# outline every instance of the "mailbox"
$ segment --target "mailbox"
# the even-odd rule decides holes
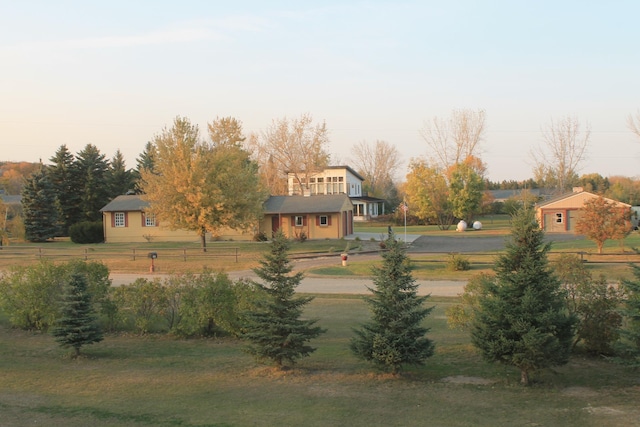
[[[157,252],[149,252],[148,254],[148,258],[152,259],[156,259],[157,257]]]

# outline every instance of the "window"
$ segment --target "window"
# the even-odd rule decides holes
[[[322,226],[328,226],[328,218],[326,215],[322,215],[320,216],[319,217],[319,225]]]
[[[295,226],[298,227],[302,227],[304,223],[304,219],[303,216],[295,216]]]
[[[151,213],[147,214],[144,214],[145,221],[144,222],[144,226],[147,227],[155,227],[156,225],[156,223],[155,214],[149,214]]]
[[[114,215],[114,227],[124,227],[126,226],[125,217],[125,213],[123,212],[116,212],[112,215]]]
[[[555,214],[555,222],[560,224],[563,223],[563,213],[559,213],[561,212]]]

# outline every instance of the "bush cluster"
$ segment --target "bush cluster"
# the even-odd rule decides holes
[[[80,244],[98,243],[102,243],[104,239],[103,225],[102,221],[90,222],[89,220],[84,222],[77,223],[69,227],[69,236],[72,242]]]
[[[207,271],[197,275],[189,274],[174,275],[162,280],[138,279],[130,285],[111,287],[108,268],[99,262],[74,261],[58,265],[45,261],[34,266],[13,268],[0,278],[0,310],[4,312],[14,327],[30,330],[49,331],[61,317],[62,298],[65,285],[73,274],[80,274],[86,277],[95,312],[99,314],[100,327],[111,332],[168,333],[181,337],[210,336],[224,334],[240,335],[244,313],[251,309],[260,292],[252,283],[245,281],[232,282],[226,274]]]

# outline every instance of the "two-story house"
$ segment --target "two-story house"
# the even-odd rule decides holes
[[[354,207],[354,221],[363,221],[371,219],[384,214],[384,200],[368,196],[363,193],[363,183],[365,179],[353,169],[348,166],[328,166],[322,171],[307,176],[304,174],[298,174],[298,179],[294,173],[288,173],[288,194],[291,196],[296,195],[313,196],[335,194],[346,194],[351,201]]]

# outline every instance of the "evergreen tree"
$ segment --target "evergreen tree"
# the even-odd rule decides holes
[[[640,366],[640,266],[632,264],[634,280],[622,280],[622,289],[624,293],[624,303],[621,311],[624,321],[621,333],[622,340],[621,344],[622,356],[636,366]]]
[[[314,298],[295,296],[295,289],[300,283],[303,276],[301,272],[291,275],[292,267],[288,258],[289,242],[282,232],[278,232],[272,240],[270,250],[260,262],[261,266],[253,270],[265,284],[255,284],[267,294],[265,299],[257,301],[255,310],[247,313],[243,337],[250,343],[246,351],[253,355],[259,360],[271,360],[277,367],[282,368],[285,362],[294,364],[298,358],[309,356],[315,349],[306,343],[326,331],[320,327],[314,326],[316,320],[301,319],[303,308]]]
[[[74,357],[78,357],[82,346],[102,341],[103,339],[103,334],[97,323],[97,317],[92,304],[92,297],[87,286],[87,281],[84,275],[79,273],[73,273],[70,278],[62,298],[62,311],[60,319],[57,322],[57,326],[53,329],[52,334],[60,345],[64,347],[70,347],[74,349]]]
[[[68,236],[68,230],[71,225],[75,224],[81,220],[79,188],[82,186],[78,179],[78,172],[76,168],[74,156],[69,151],[65,145],[61,145],[55,155],[49,160],[53,163],[48,166],[47,170],[54,188],[56,199],[56,205],[59,211],[59,220],[61,227],[61,235]]]
[[[108,178],[109,195],[109,199],[112,199],[120,195],[126,194],[134,189],[134,177],[131,170],[127,170],[124,158],[119,148],[111,161],[107,174]]]
[[[155,145],[151,142],[147,142],[144,150],[139,156],[136,160],[136,169],[132,171],[132,178],[134,182],[135,190],[136,194],[141,194],[143,193],[142,189],[141,178],[142,171],[145,170],[151,173],[151,174],[155,174],[155,158],[156,152]]]
[[[506,252],[497,259],[494,269],[496,273],[495,279],[482,282],[485,289],[478,293],[478,305],[474,314],[472,326],[472,342],[482,353],[486,360],[516,367],[521,370],[521,384],[528,385],[531,373],[539,369],[566,364],[571,352],[575,319],[567,310],[565,295],[559,280],[553,273],[549,265],[547,255],[551,245],[543,243],[544,233],[535,220],[532,209],[521,209],[512,218],[511,238],[507,245]]]
[[[43,167],[27,179],[22,191],[22,203],[24,219],[25,235],[26,239],[32,242],[43,242],[53,238],[59,235],[58,212],[56,206],[55,192],[52,184],[44,168]]]
[[[425,308],[424,304],[429,296],[417,296],[418,286],[410,273],[410,264],[403,245],[391,234],[386,243],[389,250],[382,255],[383,261],[382,266],[373,266],[373,281],[375,288],[370,290],[374,295],[366,300],[373,314],[373,319],[355,331],[356,335],[349,345],[355,355],[397,374],[404,364],[420,365],[434,353],[434,343],[424,335],[430,330],[422,326],[423,321],[434,307]]]
[[[83,150],[78,153],[76,162],[79,173],[79,178],[81,183],[81,199],[80,203],[81,211],[81,217],[83,221],[100,221],[102,217],[100,210],[103,207],[110,201],[109,186],[107,179],[109,167],[109,163],[97,147],[91,144],[87,144]]]

